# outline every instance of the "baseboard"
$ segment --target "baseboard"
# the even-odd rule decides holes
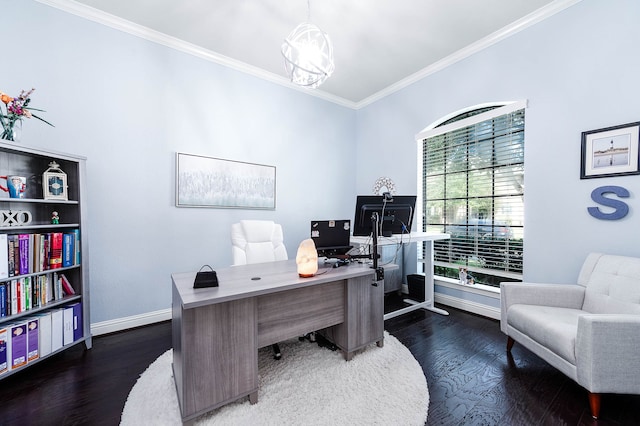
[[[133,316],[120,318],[91,324],[91,328],[92,336],[97,336],[164,321],[171,320],[171,308],[166,309]],[[435,293],[435,302],[498,320],[500,319],[500,309],[493,307],[446,295]]]
[[[501,313],[499,308],[478,303],[439,293],[435,293],[435,302],[441,304],[449,306],[494,319],[499,320]]]
[[[120,318],[91,324],[91,330],[92,336],[96,336],[120,331],[128,329],[142,326],[164,321],[171,320],[171,308],[160,310],[143,314]]]

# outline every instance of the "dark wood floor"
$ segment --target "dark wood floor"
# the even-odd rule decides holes
[[[427,379],[430,397],[427,425],[640,425],[640,396],[616,395],[603,395],[601,418],[596,422],[589,415],[586,391],[525,349],[517,345],[513,349],[513,358],[508,357],[505,350],[506,338],[500,331],[498,322],[443,306],[450,313],[449,317],[425,311],[417,311],[386,321],[385,328],[407,346],[422,366]],[[93,349],[86,351],[80,345],[0,381],[0,425],[118,425],[127,395],[139,376],[151,362],[171,347],[171,323],[165,322],[128,331],[94,338]]]

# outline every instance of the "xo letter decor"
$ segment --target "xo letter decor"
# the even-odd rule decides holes
[[[15,226],[20,226],[29,224],[32,220],[32,214],[28,211],[18,211],[4,210],[0,210],[0,227]]]

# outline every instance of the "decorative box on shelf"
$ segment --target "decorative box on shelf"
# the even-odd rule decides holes
[[[60,165],[53,160],[49,165],[49,167],[43,174],[42,182],[43,186],[43,196],[45,200],[68,200],[67,189],[67,175],[60,169]]]

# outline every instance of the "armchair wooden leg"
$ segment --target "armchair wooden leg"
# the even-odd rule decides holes
[[[601,394],[597,393],[593,393],[589,392],[588,395],[591,412],[591,414],[594,419],[598,419],[600,409],[601,405]]]
[[[514,339],[509,336],[508,335],[507,346],[507,352],[509,352],[510,353],[513,346],[515,342]]]

